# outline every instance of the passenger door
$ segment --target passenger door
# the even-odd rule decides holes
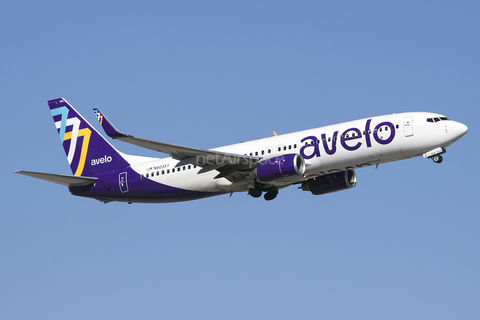
[[[414,132],[413,131],[413,117],[409,116],[411,117],[405,117],[404,122],[404,131],[405,137],[408,137],[413,136]]]

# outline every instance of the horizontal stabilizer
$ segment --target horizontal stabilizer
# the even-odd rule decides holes
[[[70,175],[54,174],[35,172],[18,170],[14,173],[16,173],[32,177],[39,179],[48,181],[70,187],[76,187],[87,186],[95,183],[99,178],[89,177],[76,176]]]

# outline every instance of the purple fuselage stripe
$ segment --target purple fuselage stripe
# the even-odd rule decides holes
[[[94,185],[86,187],[78,187],[70,188],[70,192],[74,195],[78,196],[94,198],[103,201],[120,201],[127,202],[160,203],[186,201],[204,198],[219,195],[224,193],[212,192],[201,192],[177,188],[165,185],[146,178],[141,179],[139,174],[128,167],[123,170],[111,171],[103,174],[97,175],[98,179]],[[119,183],[119,175],[126,172],[128,192],[122,192]]]

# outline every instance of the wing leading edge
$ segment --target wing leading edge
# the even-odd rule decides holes
[[[172,158],[180,161],[176,166],[181,166],[187,164],[192,164],[202,167],[199,173],[210,172],[208,171],[216,170],[220,172],[215,178],[226,178],[231,181],[238,180],[244,178],[247,173],[255,168],[260,158],[256,157],[242,155],[195,148],[188,147],[145,139],[136,137],[120,132],[103,114],[100,110],[95,108],[94,111],[103,129],[107,135],[113,139],[117,139],[128,143],[152,150],[171,155]]]

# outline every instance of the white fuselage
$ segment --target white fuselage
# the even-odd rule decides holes
[[[287,182],[271,183],[271,185],[280,188],[312,178],[334,172],[343,171],[419,156],[438,147],[445,148],[461,138],[468,130],[466,126],[458,122],[447,120],[428,123],[427,119],[447,119],[439,114],[416,112],[387,115],[362,119],[319,128],[275,136],[212,149],[226,153],[248,155],[265,159],[284,154],[301,154],[305,160],[306,169],[305,175],[294,178]],[[132,169],[144,178],[173,187],[193,191],[222,193],[248,191],[249,179],[244,179],[240,182],[231,182],[225,178],[213,179],[219,173],[214,170],[199,174],[201,168],[190,165],[176,166],[180,162],[172,158],[158,158],[133,157],[125,155],[126,160],[131,164]]]

